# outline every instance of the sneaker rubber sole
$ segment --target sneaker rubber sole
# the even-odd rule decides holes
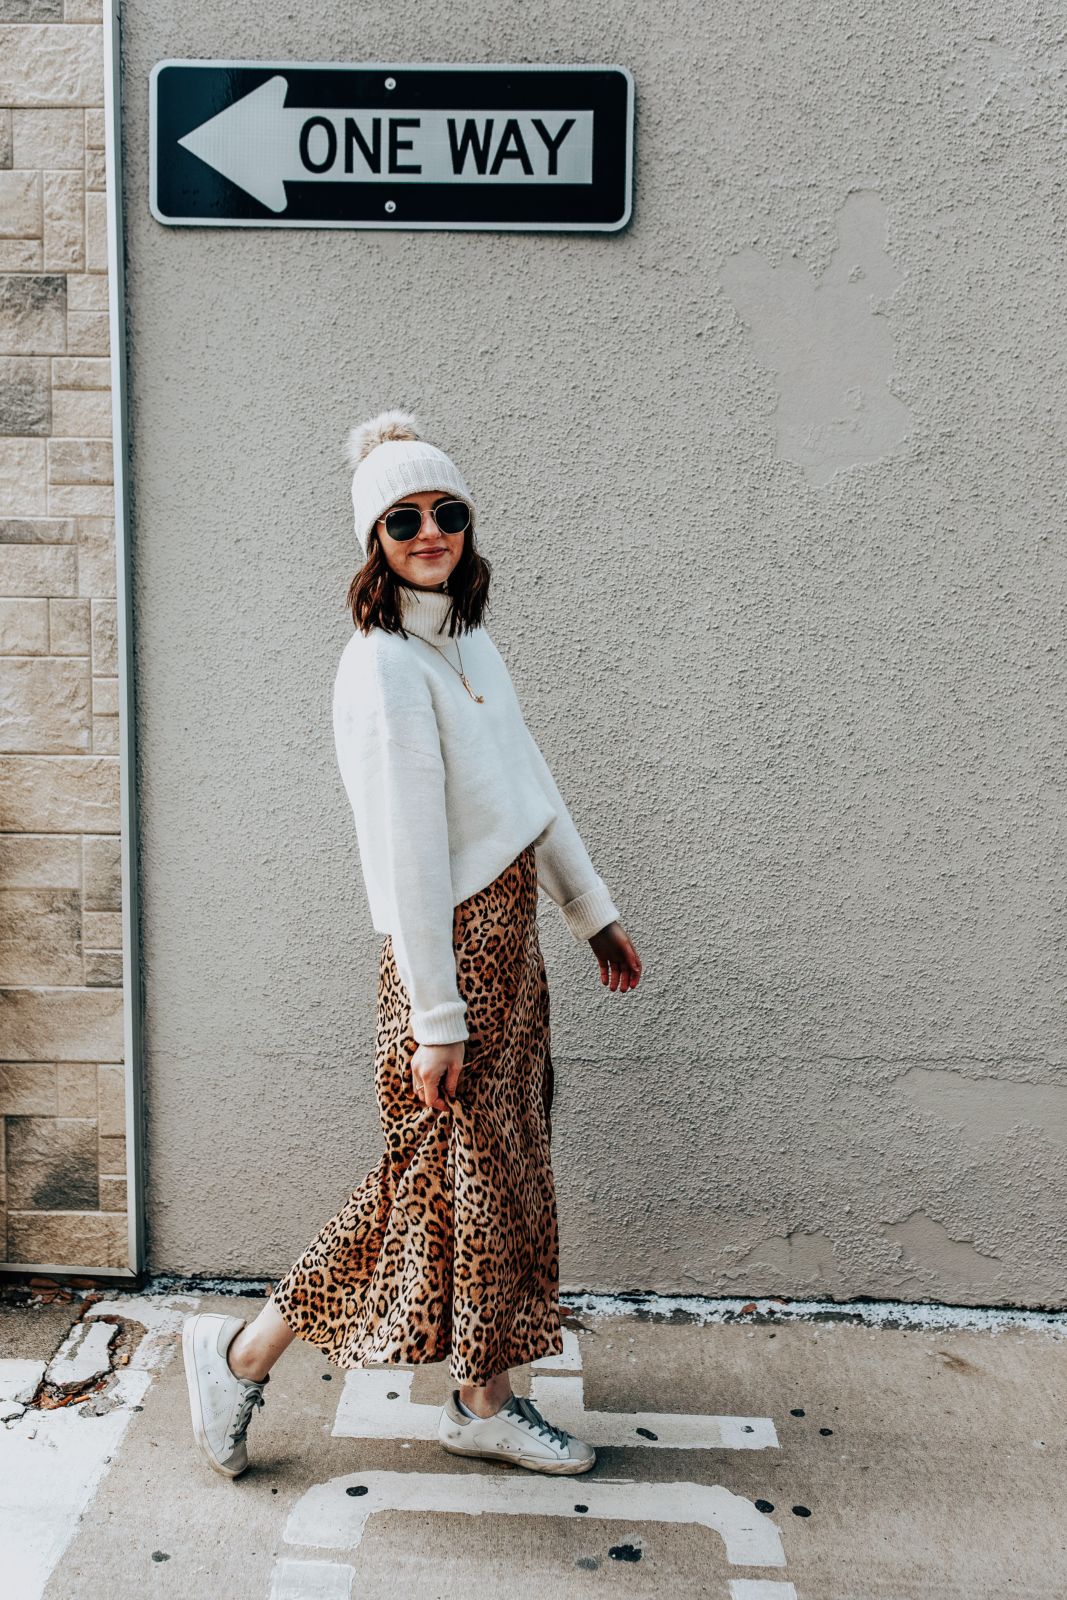
[[[551,1461],[504,1454],[500,1452],[461,1448],[440,1440],[443,1449],[455,1455],[490,1460],[509,1466],[540,1472],[548,1475],[577,1476],[589,1471],[596,1463],[595,1452],[589,1461],[582,1460],[574,1461],[567,1460]]]

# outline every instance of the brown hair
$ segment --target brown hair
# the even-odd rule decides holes
[[[408,636],[401,623],[401,589],[406,586],[387,563],[376,526],[370,531],[367,560],[352,579],[347,592],[346,603],[356,627],[367,633],[374,627]],[[491,564],[476,550],[473,519],[464,536],[463,552],[447,581],[447,591],[453,602],[449,619],[448,637],[480,626],[488,597]]]

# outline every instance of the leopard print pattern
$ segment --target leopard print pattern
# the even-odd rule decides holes
[[[490,884],[454,907],[453,935],[459,990],[467,1005],[468,1041],[457,1091],[445,1112],[425,1107],[415,1097],[409,1065],[417,1047],[410,1028],[410,1002],[386,934],[379,961],[374,1081],[386,1149],[380,1161],[274,1288],[272,1300],[287,1324],[341,1368],[387,1363],[417,1364],[448,1359],[452,1378],[474,1384],[563,1348],[558,1300],[558,1223],[550,1149],[553,1090],[548,983],[538,937],[536,860],[532,842]]]

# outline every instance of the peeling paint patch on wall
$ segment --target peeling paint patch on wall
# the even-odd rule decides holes
[[[1036,112],[1058,118],[1062,99],[1062,80],[1067,68],[1067,41],[1058,40],[1048,45],[1039,45],[1035,40],[1010,44],[991,36],[962,39],[947,77],[945,101],[951,109],[961,109],[967,123],[973,125],[987,116],[995,105],[1008,108],[1010,113],[1026,116]]]
[[[840,1278],[834,1258],[833,1241],[823,1233],[807,1233],[797,1230],[785,1236],[773,1236],[763,1240],[725,1270],[723,1276],[732,1283],[739,1280],[748,1285],[765,1280],[769,1282],[789,1281],[793,1283],[836,1288]]]
[[[887,1225],[885,1229],[886,1235],[900,1247],[906,1265],[921,1272],[936,1274],[937,1281],[957,1281],[972,1288],[993,1282],[999,1262],[997,1257],[978,1249],[973,1242],[952,1237],[944,1225],[917,1209],[901,1222]]]
[[[748,248],[729,257],[719,271],[720,282],[748,327],[759,359],[775,374],[779,394],[776,414],[779,457],[800,464],[812,485],[824,486],[837,472],[883,458],[899,447],[909,433],[910,413],[889,387],[893,368],[892,331],[881,307],[904,279],[885,251],[885,205],[876,190],[855,190],[848,195],[838,213],[838,244],[824,273],[817,280],[795,253],[774,266],[759,252]]]
[[[1031,1083],[1012,1079],[970,1078],[950,1070],[912,1067],[901,1077],[901,1086],[911,1097],[916,1106],[958,1126],[970,1141],[1001,1140],[1012,1128],[1021,1125],[1053,1144],[1067,1148],[1067,1087],[1053,1083]]]

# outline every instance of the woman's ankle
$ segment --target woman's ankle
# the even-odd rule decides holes
[[[489,1386],[467,1385],[461,1383],[458,1387],[460,1401],[467,1408],[483,1418],[487,1418],[493,1415],[505,1404],[512,1394],[510,1380],[501,1385]]]
[[[231,1371],[236,1377],[247,1380],[262,1381],[269,1373],[269,1366],[264,1365],[262,1356],[257,1351],[253,1342],[246,1337],[247,1329],[238,1330],[227,1351],[227,1361]]]

